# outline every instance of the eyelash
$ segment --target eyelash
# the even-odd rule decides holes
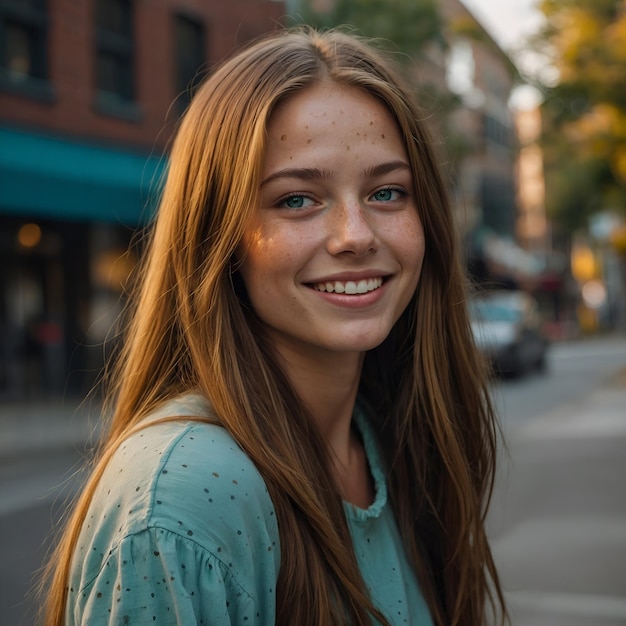
[[[296,211],[298,210],[302,210],[307,207],[291,207],[285,205],[290,199],[295,198],[301,198],[315,202],[314,198],[310,194],[298,192],[292,192],[280,198],[277,202],[277,207]]]
[[[387,185],[376,190],[369,196],[372,198],[377,194],[384,191],[396,192],[401,198],[407,197],[407,193],[405,189],[401,187],[393,185]],[[387,202],[391,202],[394,200],[388,200]]]
[[[291,198],[302,198],[305,200],[311,200],[312,202],[316,202],[314,198],[309,194],[304,192],[291,192],[278,200],[276,204],[277,208],[284,208],[290,210],[297,211],[306,209],[309,206],[297,207],[291,207],[285,205]],[[387,185],[376,190],[370,194],[369,198],[373,198],[377,194],[384,191],[388,191],[398,193],[401,199],[407,196],[407,191],[402,187],[391,185]],[[395,200],[391,199],[386,201],[378,200],[378,202],[392,202]]]

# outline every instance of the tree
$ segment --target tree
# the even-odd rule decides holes
[[[445,41],[442,35],[443,23],[435,0],[337,0],[333,2],[307,2],[302,12],[304,21],[316,27],[325,28],[339,26],[349,26],[355,28],[358,34],[377,39],[388,48],[414,56],[419,55],[429,43],[435,42],[445,47]]]
[[[626,0],[542,0],[540,7],[546,18],[546,27],[540,38],[543,50],[550,58],[558,73],[557,84],[546,88],[543,108],[545,129],[544,147],[546,170],[547,205],[549,215],[569,232],[585,226],[590,215],[601,210],[619,211],[626,216]]]

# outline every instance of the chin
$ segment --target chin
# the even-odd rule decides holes
[[[365,352],[376,348],[382,344],[389,335],[389,332],[385,333],[377,333],[374,335],[360,338],[356,338],[352,341],[342,341],[335,344],[341,351],[360,352]]]

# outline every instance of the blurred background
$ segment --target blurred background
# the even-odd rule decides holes
[[[141,253],[140,234],[152,218],[173,132],[198,83],[232,50],[270,30],[301,22],[323,27],[343,25],[375,38],[397,55],[430,123],[451,196],[468,272],[480,290],[471,307],[477,343],[494,366],[493,391],[507,442],[488,523],[510,605],[513,626],[597,626],[626,624],[626,379],[626,0],[609,0],[89,0],[0,0],[0,539],[4,561],[0,568],[0,624],[34,624],[34,601],[28,592],[65,502],[81,484],[75,471],[97,438],[99,394],[91,393],[118,338],[117,321],[124,305],[128,279]]]

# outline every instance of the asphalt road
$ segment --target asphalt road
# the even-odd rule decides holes
[[[626,336],[620,335],[553,344],[548,353],[546,373],[533,373],[520,379],[498,380],[493,383],[493,394],[502,420],[505,426],[515,427],[521,425],[524,421],[551,411],[562,405],[575,403],[626,367]]]
[[[77,451],[70,448],[31,456],[0,465],[0,485],[2,485],[0,501],[0,552],[3,556],[0,568],[0,624],[9,626],[30,626],[35,624],[37,602],[33,594],[38,582],[39,571],[53,540],[59,521],[62,517],[68,500],[76,491],[80,482],[78,470],[81,465],[81,456]]]
[[[509,604],[513,626],[626,626],[626,491],[623,486],[626,469],[626,344],[625,338],[612,338],[555,346],[550,355],[550,366],[547,375],[497,383],[493,390],[501,409],[503,427],[508,439],[508,452],[502,455],[498,481],[489,518],[490,539]]]
[[[626,366],[626,338],[612,338],[553,345],[546,375],[534,374],[524,379],[494,382],[494,394],[509,441],[509,456],[504,460],[490,518],[490,533],[505,586],[512,599],[513,626],[626,626],[626,499],[622,478],[626,475],[625,434],[599,433],[578,437],[562,436],[568,408],[595,399],[594,394]],[[27,626],[34,624],[35,601],[29,594],[67,497],[81,481],[74,474],[81,456],[73,449],[38,455],[0,466],[0,623]]]

